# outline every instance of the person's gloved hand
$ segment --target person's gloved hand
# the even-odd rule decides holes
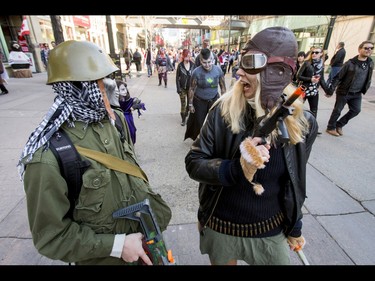
[[[143,248],[142,243],[143,234],[138,232],[139,233],[134,233],[126,235],[126,236],[121,256],[124,261],[127,262],[134,262],[138,260],[140,258],[143,260],[146,265],[152,265],[152,262],[147,254]]]
[[[305,239],[302,235],[298,237],[287,236],[287,241],[291,250],[296,251],[298,251],[302,249],[306,243]]]
[[[264,163],[268,162],[270,157],[269,152],[270,146],[269,144],[261,145],[262,139],[258,137],[253,138],[249,137],[241,142],[240,147],[241,156],[240,159],[240,163],[244,174],[247,180],[253,185],[255,193],[258,195],[262,194],[265,191],[261,184],[255,183],[253,181],[254,174],[256,173],[257,169],[262,169],[266,166]]]

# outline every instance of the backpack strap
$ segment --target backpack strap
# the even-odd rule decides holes
[[[123,126],[123,124],[118,113],[114,110],[115,116],[116,117],[115,120],[115,126],[120,134],[120,139],[123,144],[125,141],[125,134]]]
[[[70,203],[70,208],[66,216],[73,218],[73,211],[75,206],[75,202],[79,195],[81,189],[82,183],[82,175],[86,169],[90,166],[90,162],[87,160],[82,160],[78,152],[67,134],[63,130],[59,129],[50,139],[50,146],[51,150],[54,154],[59,164],[61,173],[65,179],[67,183],[68,187],[68,196]]]
[[[61,174],[67,182],[68,188],[68,198],[70,202],[70,208],[66,216],[72,218],[76,200],[78,199],[81,190],[82,182],[82,176],[83,174],[91,164],[88,160],[82,160],[76,148],[67,134],[61,129],[60,129],[54,133],[50,139],[50,147],[58,162],[60,169]],[[120,134],[120,139],[123,143],[125,140],[125,134],[123,124],[117,112],[113,111],[115,114],[115,126]],[[55,115],[58,116],[60,113],[56,111]],[[53,120],[55,118],[50,118]]]

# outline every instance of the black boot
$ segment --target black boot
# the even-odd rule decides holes
[[[167,88],[167,81],[163,81],[165,82],[165,88]]]
[[[186,114],[182,113],[180,113],[182,121],[181,124],[181,126],[185,126],[186,122]]]
[[[1,95],[6,94],[8,94],[8,90],[6,88],[3,84],[0,84],[1,94],[0,92]]]
[[[159,80],[159,82],[158,86],[161,86],[161,80]]]

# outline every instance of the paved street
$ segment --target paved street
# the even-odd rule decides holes
[[[307,197],[304,208],[304,223],[303,234],[307,241],[304,252],[311,265],[375,265],[375,174],[374,170],[375,148],[375,81],[364,99],[361,113],[344,128],[344,137],[334,137],[324,132],[336,97],[327,98],[321,94],[318,115],[318,121],[322,135],[318,136],[309,159],[307,178]],[[138,97],[145,103],[146,109],[139,119],[134,112],[137,129],[137,140],[135,147],[140,164],[147,174],[152,187],[163,196],[172,208],[173,216],[169,227],[163,234],[168,247],[172,250],[178,265],[209,265],[208,256],[200,254],[196,224],[196,212],[198,207],[197,182],[190,179],[185,170],[184,158],[193,141],[183,140],[186,127],[180,126],[179,101],[175,86],[175,73],[169,73],[168,87],[158,86],[156,74],[149,78],[144,72],[137,76],[133,72],[133,77],[127,81],[131,95]],[[30,133],[39,123],[53,102],[54,95],[50,86],[46,85],[46,73],[34,73],[32,78],[11,78],[6,86],[10,93],[0,97],[0,118],[1,122],[0,139],[0,191],[2,195],[0,199],[0,265],[64,265],[64,263],[48,259],[39,255],[33,245],[26,215],[25,196],[16,167],[22,149]],[[303,265],[296,253],[291,252],[291,258],[294,265]],[[230,75],[227,74],[227,87],[229,88]]]

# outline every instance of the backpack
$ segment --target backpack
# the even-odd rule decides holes
[[[75,206],[75,202],[78,198],[80,193],[82,182],[82,175],[87,169],[90,165],[90,162],[86,160],[82,160],[80,155],[69,137],[63,130],[59,129],[54,133],[50,139],[50,148],[57,160],[59,164],[61,174],[65,179],[67,183],[68,187],[68,198],[70,202],[70,208],[66,216],[72,218],[73,216],[73,211]],[[118,117],[118,112],[114,111],[116,118],[115,125],[120,134],[120,138],[123,143],[125,140],[125,135],[123,125],[119,116]]]

